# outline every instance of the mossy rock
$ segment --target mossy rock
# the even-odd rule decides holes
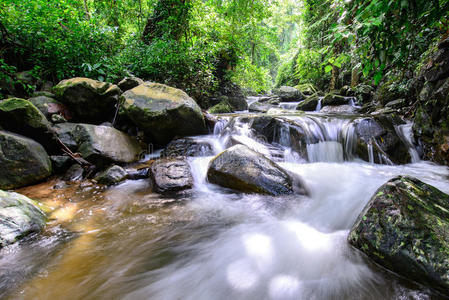
[[[122,92],[119,87],[110,83],[99,81],[87,78],[77,77],[59,82],[53,89],[53,91],[59,101],[66,105],[73,114],[73,118],[77,121],[99,124],[105,121],[110,121],[115,113],[117,101]]]
[[[43,211],[37,206],[35,202],[23,195],[12,192],[7,192],[0,190],[0,248],[4,247],[17,241],[32,233],[41,231],[45,225],[46,221],[46,217]]]
[[[449,297],[449,196],[434,187],[422,182],[415,178],[400,176],[392,179],[378,189],[357,219],[348,237],[350,244],[362,251],[377,263],[391,271],[410,279],[435,289]]]
[[[58,151],[59,146],[54,138],[54,133],[51,127],[51,124],[36,106],[31,102],[27,100],[19,98],[11,98],[0,102],[0,124],[3,129],[32,138],[41,144],[48,152],[52,153]]]
[[[301,102],[297,105],[296,110],[309,111],[315,111],[318,104],[320,100],[320,97],[315,94],[306,98],[305,100]]]
[[[127,116],[134,124],[140,128],[150,137],[151,141],[157,144],[164,145],[177,136],[185,136],[202,134],[206,132],[206,127],[204,118],[200,108],[192,98],[187,95],[184,91],[165,85],[156,83],[144,83],[124,93],[121,98],[122,103],[122,109],[121,113]]]
[[[221,102],[217,104],[210,108],[209,108],[208,112],[211,113],[217,114],[218,113],[230,113],[234,112],[234,111],[230,104],[226,101],[221,101]]]
[[[39,182],[51,175],[52,169],[50,159],[43,147],[34,140],[8,132],[0,131],[0,189],[10,189],[24,186]]]

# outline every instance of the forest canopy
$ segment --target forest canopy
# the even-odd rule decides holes
[[[274,86],[311,83],[332,89],[356,68],[369,83],[378,84],[383,78],[393,75],[402,78],[417,67],[418,59],[433,42],[448,35],[449,1],[393,0],[348,1],[338,0],[130,0],[30,0],[26,1],[2,0],[0,4],[0,65],[2,81],[15,81],[14,73],[30,69],[33,77],[56,82],[67,77],[82,76],[115,83],[125,76],[132,75],[149,80],[170,84],[183,89],[197,98],[209,95],[223,82],[232,82],[253,92],[269,91]]]

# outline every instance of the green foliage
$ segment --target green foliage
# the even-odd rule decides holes
[[[94,64],[106,54],[112,53],[111,42],[114,38],[115,28],[97,25],[101,21],[94,18],[86,19],[83,12],[79,9],[77,1],[69,0],[58,1],[52,0],[45,1],[39,0],[20,1],[4,0],[2,10],[2,21],[10,37],[9,56],[19,56],[24,58],[23,66],[39,71],[40,75],[60,79],[80,74],[82,63]]]
[[[232,75],[232,81],[245,88],[253,91],[258,93],[265,92],[271,89],[272,82],[269,70],[261,66],[257,66],[251,63],[251,61],[247,58],[244,60],[240,61]]]

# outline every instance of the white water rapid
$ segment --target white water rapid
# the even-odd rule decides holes
[[[194,197],[186,206],[201,219],[200,224],[192,225],[194,233],[204,236],[198,240],[187,237],[174,250],[180,257],[159,269],[146,272],[140,275],[136,290],[127,295],[125,299],[184,299],[188,300],[231,299],[268,299],[272,300],[309,299],[428,299],[427,292],[406,287],[391,275],[368,263],[364,257],[349,246],[346,240],[349,230],[366,203],[380,186],[396,175],[412,175],[449,193],[449,184],[445,178],[449,175],[448,168],[415,160],[413,164],[395,166],[374,164],[357,159],[351,151],[354,134],[351,119],[325,118],[313,116],[287,118],[303,128],[310,140],[319,140],[306,146],[307,158],[287,156],[277,162],[283,167],[301,176],[310,190],[310,197],[287,196],[279,197],[237,194],[207,183],[206,178],[207,167],[211,157],[198,157],[189,159],[195,180]],[[234,139],[268,156],[273,150],[249,128],[246,118],[235,118],[227,122],[223,120],[216,126],[215,135],[197,138],[214,144],[216,153],[222,150]],[[276,148],[291,150],[292,142],[285,136],[274,137]],[[398,129],[411,148],[412,144],[408,124]]]

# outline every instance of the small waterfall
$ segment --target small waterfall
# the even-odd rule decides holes
[[[415,142],[412,128],[413,126],[413,122],[407,122],[406,124],[395,126],[395,128],[396,132],[403,142],[407,147],[410,155],[412,163],[416,163],[421,161],[420,157],[417,151],[415,146]]]
[[[318,112],[321,110],[322,106],[322,101],[323,97],[319,97],[317,105],[315,111]]]
[[[297,105],[301,102],[281,102],[279,105],[280,108],[290,110],[296,110]]]
[[[213,134],[215,135],[219,135],[227,125],[229,121],[230,120],[224,119],[219,119],[214,126]]]

